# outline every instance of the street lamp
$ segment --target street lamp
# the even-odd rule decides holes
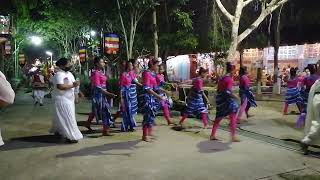
[[[31,36],[25,39],[22,39],[18,44],[15,38],[15,51],[13,52],[14,56],[15,68],[15,77],[19,76],[18,75],[18,57],[17,57],[19,53],[20,46],[24,41],[28,39],[29,41],[30,39],[31,43],[37,46],[39,46],[42,42],[42,38],[38,36]]]
[[[39,46],[42,42],[43,41],[41,37],[37,36],[31,36],[30,39],[33,44],[37,46]]]
[[[91,37],[95,37],[96,35],[96,31],[92,30],[90,32]]]
[[[51,67],[53,64],[53,57],[52,59],[53,53],[50,51],[46,51],[46,53],[49,57],[50,56]]]

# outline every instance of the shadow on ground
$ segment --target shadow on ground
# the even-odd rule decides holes
[[[115,143],[111,143],[98,146],[91,147],[87,147],[76,151],[62,154],[57,155],[56,157],[59,158],[64,158],[80,156],[91,156],[110,155],[128,156],[131,156],[132,152],[128,153],[116,153],[118,154],[112,153],[107,153],[108,151],[117,150],[133,150],[138,148],[136,145],[140,142],[142,142],[139,140],[134,140],[136,141],[119,142]]]
[[[230,142],[228,143],[217,141],[203,141],[199,143],[198,142],[197,146],[199,150],[200,153],[212,153],[224,151],[231,149],[230,145],[232,144]]]
[[[5,145],[0,147],[0,151],[7,151],[21,149],[31,148],[46,147],[62,145],[66,145],[64,139],[61,138],[61,137],[53,135],[41,135],[39,136],[34,136],[15,138],[8,140],[10,141],[5,142]]]

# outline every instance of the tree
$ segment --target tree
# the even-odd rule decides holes
[[[72,6],[72,4],[58,4],[54,6],[52,2],[48,2],[45,7],[41,13],[43,17],[40,21],[37,22],[35,26],[38,32],[48,39],[57,42],[62,48],[63,55],[70,57],[71,54],[79,52],[78,51],[80,39],[83,34],[82,29],[88,26],[88,23],[79,11]]]
[[[238,46],[240,42],[241,42],[257,28],[265,18],[269,15],[281,5],[287,2],[289,0],[259,0],[260,4],[261,10],[260,14],[254,22],[240,34],[239,33],[240,22],[244,8],[254,1],[255,0],[237,0],[237,2],[235,6],[234,4],[235,10],[235,12],[233,16],[225,7],[222,3],[221,0],[216,0],[216,2],[218,6],[221,11],[227,18],[231,23],[232,24],[231,39],[231,43],[229,48],[227,60],[232,61],[235,55]]]
[[[152,0],[141,0],[137,1],[133,0],[117,0],[117,4],[118,12],[122,29],[122,33],[124,38],[126,51],[127,58],[128,60],[132,58],[133,56],[134,45],[136,34],[138,24],[142,18],[150,8],[154,6],[154,1]]]

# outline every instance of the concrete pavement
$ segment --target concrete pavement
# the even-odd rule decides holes
[[[90,134],[85,134],[85,138],[77,144],[68,145],[58,141],[55,137],[47,135],[50,127],[52,109],[50,103],[43,107],[34,107],[28,95],[18,99],[17,104],[0,112],[0,125],[6,145],[0,148],[0,171],[1,179],[11,180],[30,179],[85,179],[120,179],[163,180],[172,179],[176,180],[189,179],[205,180],[210,179],[220,180],[282,179],[302,179],[311,178],[320,179],[320,163],[318,159],[303,156],[296,152],[286,150],[258,140],[240,135],[241,143],[229,143],[229,133],[219,129],[218,136],[222,138],[222,142],[208,141],[210,130],[200,130],[196,128],[202,124],[198,121],[190,119],[185,126],[189,128],[184,131],[176,131],[164,125],[165,121],[159,116],[155,133],[157,139],[152,143],[140,142],[141,128],[132,133],[117,133],[112,137],[101,137],[99,132]],[[290,134],[289,129],[285,129],[285,124],[278,127],[276,123],[265,123],[271,116],[260,115],[260,108],[252,111],[255,119],[250,119],[253,125],[249,127],[261,132],[266,125],[266,131],[279,137],[286,133]],[[77,107],[77,119],[80,125],[86,120],[90,105],[88,102],[84,102]],[[276,110],[266,104],[260,103],[262,110],[267,109],[269,113],[276,114]],[[272,128],[279,128],[279,134],[271,132]],[[81,130],[86,133],[86,129],[80,126]],[[174,121],[178,122],[178,117],[174,117]],[[138,122],[143,117],[137,116]],[[100,129],[100,126],[94,126],[95,129]],[[34,117],[32,113],[38,113]]]

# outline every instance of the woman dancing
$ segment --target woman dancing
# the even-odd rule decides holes
[[[287,89],[285,101],[283,112],[284,115],[287,115],[287,113],[289,105],[296,104],[301,114],[302,110],[303,102],[303,100],[300,94],[300,86],[299,79],[300,78],[296,77],[296,70],[293,68],[291,68],[290,71],[290,77],[287,82]]]
[[[158,110],[159,106],[157,100],[158,98],[158,101],[164,101],[165,99],[159,94],[155,92],[156,90],[157,85],[156,78],[156,72],[158,72],[158,62],[153,59],[149,61],[148,66],[150,68],[142,73],[143,85],[144,92],[142,96],[143,96],[143,107],[142,105],[143,111],[143,120],[142,124],[143,128],[143,133],[142,140],[147,142],[150,141],[149,137],[152,136],[152,128],[155,121],[156,113]]]
[[[240,141],[236,136],[237,117],[238,105],[236,101],[236,100],[240,99],[232,92],[233,81],[232,74],[233,69],[234,71],[234,67],[230,62],[226,62],[226,73],[223,77],[219,79],[218,84],[218,86],[216,98],[216,117],[213,125],[211,134],[210,139],[213,140],[218,140],[216,136],[216,133],[220,123],[224,117],[229,116],[230,121],[229,125],[231,136],[231,140],[234,142],[240,142]]]
[[[133,64],[130,62],[126,62],[125,66],[125,70],[121,75],[120,79],[121,95],[121,107],[120,107],[123,119],[121,126],[121,131],[134,131],[134,127],[136,127],[136,122],[134,118],[134,117],[137,113],[138,105],[136,88],[135,84],[137,83],[140,84],[137,79],[135,74],[133,71]]]
[[[109,110],[110,106],[107,97],[115,98],[117,95],[114,94],[107,91],[106,83],[107,81],[107,76],[105,75],[103,69],[104,71],[105,64],[104,60],[101,58],[96,57],[94,60],[95,69],[92,71],[91,75],[92,97],[92,113],[90,113],[86,126],[89,130],[92,130],[90,126],[91,122],[95,116],[97,121],[102,120],[103,124],[103,128],[102,135],[105,136],[109,136],[111,135],[109,129],[109,128],[112,123],[111,118],[111,114]]]
[[[173,85],[169,83],[165,82],[164,76],[163,74],[165,71],[163,65],[159,65],[159,72],[156,77],[157,85],[157,90],[156,92],[166,99],[165,101],[161,101],[160,104],[161,107],[163,111],[163,113],[168,125],[169,125],[173,124],[171,120],[169,108],[170,106],[169,99],[168,101],[167,96],[166,94],[170,93],[164,89],[164,86],[168,84],[169,85],[173,87]]]
[[[301,90],[300,92],[303,99],[303,107],[302,112],[298,118],[296,122],[296,127],[298,128],[302,127],[305,122],[306,117],[307,109],[308,102],[309,92],[312,86],[315,82],[315,81],[319,79],[319,77],[316,73],[316,70],[314,66],[312,65],[308,65],[307,70],[309,70],[310,75],[305,77],[302,84]]]
[[[203,88],[203,78],[207,77],[208,71],[208,70],[201,67],[198,73],[198,77],[194,78],[192,82],[192,87],[187,99],[187,108],[182,117],[179,123],[181,127],[183,123],[189,115],[194,114],[200,115],[204,128],[206,129],[208,125],[208,111],[203,98],[205,98],[205,99],[207,103],[209,102],[208,98],[205,94]]]
[[[250,88],[250,80],[247,75],[247,68],[245,67],[241,67],[239,73],[240,78],[239,81],[239,93],[241,100],[241,104],[238,115],[238,122],[239,124],[243,113],[244,112],[246,113],[246,117],[249,118],[249,116],[248,112],[251,107],[257,107],[257,105],[253,94]]]

